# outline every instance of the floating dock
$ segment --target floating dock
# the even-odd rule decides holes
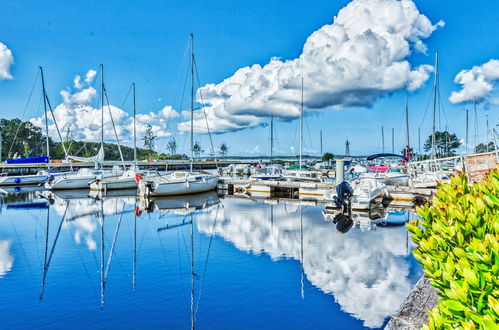
[[[291,181],[263,180],[255,180],[235,178],[222,178],[217,187],[218,190],[228,195],[240,194],[245,194],[253,198],[284,198],[321,201],[326,203],[331,202],[326,196],[326,191],[336,188],[336,183],[332,182],[297,182]],[[428,202],[436,191],[436,189],[420,188],[414,188],[407,186],[387,186],[388,190],[388,195],[384,197],[382,202],[386,206],[394,206],[411,207],[424,204]]]

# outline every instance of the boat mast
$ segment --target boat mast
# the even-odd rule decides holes
[[[303,135],[303,113],[304,109],[303,94],[303,78],[302,76],[301,83],[301,102],[300,121],[300,133],[299,152],[299,167],[301,171],[302,169],[302,155]]]
[[[322,130],[320,130],[320,154],[321,158],[323,154],[323,143],[322,134]]]
[[[49,139],[48,118],[47,105],[46,92],[44,80],[43,68],[40,65],[39,69],[40,69],[42,85],[42,90],[44,105],[45,120],[46,132],[46,147],[47,155],[48,159],[47,168],[50,174],[50,154]],[[63,140],[62,143],[64,143]]]
[[[486,137],[485,142],[486,148],[486,152],[489,152],[489,125],[488,114],[486,114]]]
[[[465,154],[468,154],[469,142],[469,112],[467,108],[466,110],[466,131],[465,148]]]
[[[191,127],[190,138],[191,158],[190,171],[192,172],[193,168],[194,154],[193,146],[194,147],[193,125],[194,103],[194,44],[193,35],[191,32],[190,36],[191,42],[191,116],[190,121]]]
[[[382,125],[381,129],[382,139],[382,153],[385,153],[385,148],[384,133],[384,128]]]
[[[411,158],[410,151],[410,143],[409,124],[408,103],[408,95],[406,94],[405,110],[406,120],[406,148],[407,148],[405,156],[410,159]]]
[[[101,147],[103,151],[104,149],[104,71],[103,64],[100,64],[101,74]]]
[[[473,97],[474,115],[474,144],[473,153],[475,153],[475,149],[477,146],[478,125],[477,116],[477,112],[475,98]]]
[[[392,128],[392,136],[391,134],[392,138],[392,153],[395,153],[394,142],[394,128]]]
[[[272,165],[273,155],[273,148],[274,150],[273,143],[274,138],[273,135],[273,130],[274,118],[272,113],[271,115],[270,132],[270,162]]]
[[[436,126],[436,109],[437,101],[436,103],[437,95],[438,73],[438,52],[436,52],[435,59],[435,72],[434,76],[433,101],[433,110],[432,131],[432,159],[435,159],[436,155],[436,137],[435,132]]]
[[[137,150],[136,127],[136,95],[135,82],[132,84],[133,88],[133,125],[134,145],[134,162],[137,163]]]

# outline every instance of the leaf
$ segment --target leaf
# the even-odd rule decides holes
[[[479,281],[477,277],[473,271],[468,268],[464,268],[463,271],[463,276],[467,282],[473,286],[478,287],[479,287]]]
[[[467,307],[460,302],[455,300],[453,300],[447,299],[449,300],[445,300],[442,302],[448,309],[456,311],[462,311],[467,310]]]

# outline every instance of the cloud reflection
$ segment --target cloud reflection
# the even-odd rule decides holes
[[[14,258],[10,253],[10,249],[12,244],[12,240],[0,240],[0,278],[3,278],[12,268],[14,260]]]
[[[365,326],[374,328],[382,326],[385,319],[396,311],[407,296],[415,283],[410,277],[410,264],[406,257],[406,232],[404,228],[382,229],[366,232],[355,229],[344,235],[338,233],[334,224],[325,222],[319,208],[303,207],[301,221],[299,206],[282,204],[270,205],[243,200],[224,199],[223,221],[218,221],[215,229],[218,234],[241,250],[258,254],[264,252],[274,260],[289,258],[300,260],[303,252],[303,268],[306,277],[312,284],[326,293],[331,294],[344,311],[363,321]],[[197,225],[200,231],[211,235],[214,214],[199,214]],[[303,251],[301,247],[303,238]]]

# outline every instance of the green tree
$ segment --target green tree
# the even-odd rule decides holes
[[[152,128],[153,127],[149,124],[148,124],[146,126],[146,131],[144,137],[143,136],[144,146],[148,149],[149,153],[149,157],[151,158],[154,152],[155,144],[155,139],[158,137],[153,133]]]
[[[195,142],[192,149],[193,152],[196,157],[199,157],[204,150],[202,148],[199,142],[197,141],[195,141]]]
[[[334,154],[327,152],[322,156],[322,161],[325,162],[334,160]]]
[[[229,148],[225,141],[222,141],[222,142],[219,148],[219,152],[222,157],[226,157],[228,153]]]
[[[493,142],[489,142],[488,145],[481,143],[474,148],[474,152],[477,153],[485,153],[489,151],[495,150],[495,147]]]
[[[176,141],[174,137],[173,137],[171,138],[170,138],[167,144],[167,149],[170,153],[171,156],[176,155],[177,151],[177,145]]]
[[[447,131],[435,131],[435,142],[436,156],[437,158],[442,157],[447,157],[454,156],[456,149],[460,147],[461,143],[458,138],[455,134],[451,134]],[[424,150],[427,152],[432,150],[432,134],[427,139],[424,145]]]
[[[41,128],[34,125],[28,121],[24,122],[19,119],[16,118],[12,119],[1,119],[0,122],[2,138],[2,159],[12,158],[16,153],[21,156],[27,155],[28,156],[35,156],[46,155],[45,144],[46,139],[43,135]]]

